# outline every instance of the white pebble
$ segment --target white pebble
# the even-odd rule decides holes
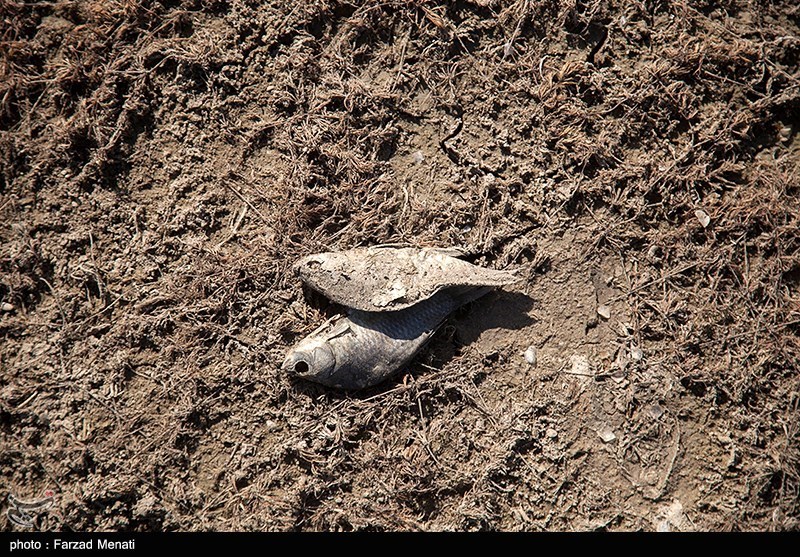
[[[695,211],[695,215],[697,219],[704,228],[708,227],[710,223],[710,216],[704,211],[700,209]]]
[[[10,312],[15,310],[15,306],[10,303],[6,302],[1,305],[0,309],[5,312]]]
[[[602,441],[606,443],[610,443],[616,439],[616,435],[611,429],[611,428],[607,426],[603,426],[597,432]]]
[[[597,307],[597,312],[603,319],[607,320],[610,319],[611,313],[611,311],[609,307],[605,305],[601,305]]]
[[[535,367],[537,363],[537,349],[533,346],[529,346],[524,353],[524,357],[527,363]]]

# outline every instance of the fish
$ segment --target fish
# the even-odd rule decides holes
[[[320,292],[333,301],[344,306],[364,311],[389,311],[409,308],[445,289],[457,286],[481,287],[486,286],[505,286],[521,280],[514,272],[481,267],[457,258],[462,253],[454,248],[400,248],[388,246],[375,246],[336,252],[327,252],[310,255],[300,259],[294,266],[294,270],[308,286]]]
[[[358,390],[378,385],[399,373],[425,345],[454,310],[487,294],[492,287],[458,286],[444,289],[408,308],[392,311],[367,311],[351,308],[344,314],[332,318],[299,342],[287,355],[281,367],[284,371],[297,377],[331,387],[347,390]]]

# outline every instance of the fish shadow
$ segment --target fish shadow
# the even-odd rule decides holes
[[[470,304],[459,309],[450,318],[451,325],[455,327],[455,337],[459,344],[468,345],[476,341],[486,329],[501,329],[514,330],[524,328],[533,324],[534,320],[529,314],[534,306],[534,301],[531,297],[519,292],[496,290]]]
[[[532,298],[519,292],[501,291],[493,291],[485,296],[456,310],[432,339],[429,345],[411,363],[411,371],[414,375],[430,373],[430,368],[441,368],[458,355],[463,348],[476,342],[484,332],[491,329],[518,330],[532,325],[536,320],[529,315],[535,304]],[[426,359],[429,366],[421,365]]]

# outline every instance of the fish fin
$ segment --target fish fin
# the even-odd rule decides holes
[[[439,254],[457,258],[465,256],[468,252],[464,249],[456,247],[450,247],[446,248],[438,247],[427,247],[422,249]],[[391,243],[375,245],[368,248],[373,250],[384,249],[396,249],[413,248],[414,246],[409,243],[406,242],[402,243]]]
[[[320,335],[324,335],[328,338],[334,338],[340,336],[349,330],[348,320],[344,319],[346,315],[338,314],[328,319],[308,335],[310,337]]]
[[[377,249],[399,249],[412,247],[411,243],[405,242],[399,243],[391,243],[379,244],[371,246],[365,249],[379,250]]]
[[[351,331],[351,323],[349,319],[345,319],[343,315],[337,315],[325,324],[332,324],[331,328],[325,333],[326,339],[329,340],[345,335]],[[332,320],[336,319],[336,321]]]
[[[456,258],[461,258],[467,255],[467,250],[457,247],[441,248],[435,247],[437,248],[427,248],[432,252],[439,254]]]
[[[514,284],[521,281],[524,277],[518,274],[517,270],[502,270],[486,268],[480,268],[472,279],[475,286],[479,285],[496,287]]]
[[[502,276],[503,285],[508,285],[516,283],[521,281],[524,277],[518,274],[518,270],[514,269],[515,270],[499,270],[495,271],[499,274],[502,273],[503,277]]]

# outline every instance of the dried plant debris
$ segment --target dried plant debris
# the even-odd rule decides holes
[[[46,530],[793,530],[800,528],[800,190],[800,30],[796,2],[622,1],[266,2],[235,0],[56,0],[48,2],[5,1],[0,7],[0,464],[6,501],[45,501],[31,520]],[[348,394],[291,378],[279,368],[286,353],[334,313],[296,280],[292,265],[306,255],[378,245],[463,246],[469,262],[487,269],[518,269],[520,280],[455,311],[403,372],[375,387]]]

